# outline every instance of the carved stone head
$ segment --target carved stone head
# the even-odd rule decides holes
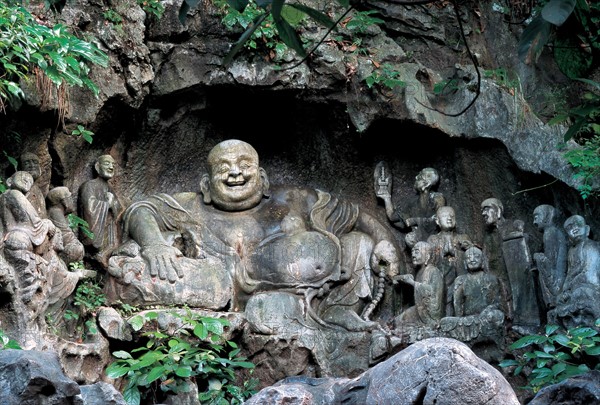
[[[419,192],[423,192],[431,189],[436,186],[439,182],[439,175],[436,169],[428,167],[421,170],[419,174],[416,176],[415,181],[414,188]]]
[[[589,237],[590,227],[586,223],[584,217],[577,215],[573,215],[566,220],[564,224],[564,228],[567,234],[569,241],[572,245],[576,245]]]
[[[455,229],[456,225],[456,217],[455,212],[453,208],[448,206],[444,206],[437,209],[436,215],[436,223],[442,231],[451,231]]]
[[[483,265],[484,263],[483,258],[483,254],[482,250],[475,246],[472,246],[465,251],[465,263],[466,267],[469,272],[474,272],[479,271],[484,269]]]
[[[412,264],[416,267],[424,266],[428,265],[431,261],[433,253],[432,247],[428,242],[420,241],[415,244],[411,250],[411,254]]]
[[[482,215],[487,226],[497,226],[499,222],[503,221],[503,205],[499,199],[493,198],[488,198],[481,203]]]
[[[7,186],[11,189],[21,191],[24,195],[30,190],[34,183],[33,176],[29,172],[25,171],[17,171],[10,177],[6,181]]]
[[[28,152],[24,152],[20,157],[21,169],[30,173],[35,181],[41,176],[41,172],[40,161],[39,157],[35,154]]]
[[[74,205],[72,199],[72,195],[69,188],[60,186],[62,187],[56,187],[52,189],[48,192],[47,199],[51,206],[63,205],[65,212],[74,212]]]
[[[115,172],[115,163],[114,158],[110,155],[101,155],[96,161],[94,168],[100,177],[106,180],[110,179],[114,176]]]
[[[259,157],[255,149],[248,143],[238,140],[227,140],[218,144],[210,151],[207,159],[208,167],[208,173],[201,178],[201,190],[204,202],[208,204],[213,203],[217,208],[227,211],[243,211],[254,207],[259,204],[264,196],[268,196],[269,182],[265,170],[259,166]]]
[[[553,206],[544,204],[535,208],[533,212],[533,223],[539,230],[543,232],[545,228],[553,224],[555,210]]]

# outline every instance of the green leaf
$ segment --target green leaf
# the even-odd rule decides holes
[[[515,360],[511,359],[504,359],[506,360],[502,360],[499,364],[499,367],[505,368],[519,365],[519,362]]]
[[[559,327],[558,325],[557,325],[547,325],[545,329],[545,334],[547,335],[551,335],[560,328]]]
[[[183,366],[185,367],[180,367],[175,370],[175,374],[180,377],[184,378],[188,378],[191,377],[192,373],[192,371],[191,367],[187,366]]]
[[[112,353],[113,356],[120,359],[132,359],[132,357],[129,352],[123,351],[116,351]]]
[[[252,35],[262,24],[269,15],[269,13],[262,13],[255,18],[252,23],[234,44],[228,53],[225,57],[223,61],[223,66],[227,66],[230,64],[234,57],[249,39]]]
[[[569,331],[573,336],[574,337],[581,338],[585,338],[595,336],[599,333],[595,330],[595,329],[587,327],[582,327],[578,328],[572,329]]]
[[[589,355],[596,356],[600,355],[600,345],[596,346],[590,347],[584,349],[585,353]]]
[[[531,64],[536,62],[549,38],[551,25],[540,16],[537,16],[532,20],[524,30],[519,41],[517,48],[519,59],[526,64]]]
[[[145,320],[143,316],[139,315],[135,315],[135,316],[129,319],[128,322],[132,327],[134,331],[138,331],[141,330],[145,323]]]
[[[543,8],[541,14],[544,19],[545,20],[557,26],[561,26],[568,18],[572,13],[574,9],[576,4],[576,0],[550,0]]]
[[[306,14],[318,23],[328,28],[332,28],[335,26],[335,22],[328,17],[328,16],[321,12],[305,5],[298,3],[294,3],[288,5],[288,6],[296,9]]]
[[[113,363],[107,367],[105,371],[106,375],[109,377],[114,379],[119,378],[127,374],[130,369],[127,367],[122,366],[117,364],[118,363]]]
[[[284,43],[291,48],[297,52],[299,56],[303,58],[307,55],[303,47],[300,39],[297,33],[291,25],[286,21],[282,17],[276,19],[274,15],[274,21],[278,31],[279,35]]]
[[[593,54],[584,47],[582,47],[578,38],[571,36],[562,36],[555,39],[553,50],[554,58],[560,70],[569,78],[574,79],[585,76],[589,72],[593,65]]]
[[[165,367],[161,365],[161,366],[154,367],[146,376],[145,381],[148,385],[149,384],[158,379],[162,376],[165,375]]]
[[[140,393],[137,385],[133,385],[133,386],[128,387],[124,390],[123,395],[125,402],[129,405],[139,405],[141,400]]]
[[[521,338],[508,347],[512,350],[523,348],[529,346],[533,344],[537,344],[541,343],[547,339],[543,336],[537,335],[529,335]]]

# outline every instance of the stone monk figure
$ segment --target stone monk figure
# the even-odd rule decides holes
[[[118,246],[120,240],[117,219],[121,211],[121,205],[108,182],[115,174],[115,162],[111,155],[101,155],[96,161],[94,166],[97,177],[82,184],[79,190],[79,197],[80,215],[88,224],[90,230],[94,235],[93,241],[83,235],[83,243],[92,251],[92,255],[102,264],[106,266],[108,258],[114,248]]]
[[[190,305],[221,309],[230,307],[234,311],[244,310],[247,300],[261,291],[263,299],[276,296],[269,291],[303,294],[307,312],[320,324],[336,323],[346,329],[363,330],[376,324],[360,317],[360,304],[367,306],[374,293],[370,271],[373,265],[387,267],[388,278],[398,273],[399,258],[392,233],[373,217],[356,206],[320,190],[286,187],[271,190],[266,171],[259,164],[258,154],[252,146],[240,140],[226,140],[216,145],[208,155],[208,172],[200,180],[200,193],[159,194],[131,205],[123,215],[125,245],[131,257],[118,256],[111,258],[110,273],[117,280],[108,296],[139,296],[146,303],[155,301],[176,303],[188,296]],[[348,284],[351,279],[357,281],[342,294],[335,294],[335,286]]]
[[[589,238],[590,228],[583,217],[579,215],[573,215],[565,221],[564,226],[570,246],[568,252],[568,268],[566,277],[564,281],[561,294],[558,298],[556,308],[548,313],[549,319],[560,324],[566,328],[570,328],[578,326],[593,326],[596,319],[600,318],[600,243]]]
[[[543,234],[543,252],[534,253],[533,257],[538,271],[540,275],[539,280],[542,295],[547,311],[556,306],[556,301],[561,291],[567,272],[567,239],[564,231],[555,224],[555,207],[545,204],[535,208],[533,214],[533,222]]]
[[[37,182],[41,175],[40,159],[36,154],[29,152],[24,152],[20,157],[21,170],[28,172],[32,177],[34,181],[30,189],[26,194],[27,199],[29,200],[36,210],[40,218],[46,218],[47,212],[46,213],[45,194],[38,185]]]

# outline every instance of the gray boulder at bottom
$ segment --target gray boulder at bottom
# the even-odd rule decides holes
[[[545,405],[549,404],[562,405],[600,404],[600,371],[593,370],[585,374],[569,378],[559,383],[541,389],[528,405]]]
[[[80,386],[63,373],[57,353],[51,352],[27,350],[6,349],[0,351],[0,404],[6,405],[126,405],[122,395],[110,384],[99,382],[95,384]]]
[[[385,361],[375,366],[354,379],[340,378],[327,378],[289,377],[272,386],[264,388],[247,401],[245,405],[276,405],[280,404],[293,405],[307,404],[316,405],[342,404],[369,405],[399,405],[408,404],[465,405],[469,404],[478,405],[519,405],[518,399],[509,383],[498,370],[476,356],[468,346],[456,340],[447,338],[432,338],[417,342]]]

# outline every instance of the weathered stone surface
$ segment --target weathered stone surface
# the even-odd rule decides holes
[[[92,385],[84,385],[80,386],[81,394],[79,395],[82,402],[81,405],[125,405],[127,404],[120,392],[118,392],[114,386],[105,382],[98,382]]]
[[[560,405],[568,405],[591,404],[600,403],[600,371],[593,370],[588,373],[570,378],[561,382],[541,389],[536,395],[527,405],[545,405],[549,404]]]
[[[41,404],[56,405],[65,405],[73,403],[74,399],[80,392],[79,386],[72,380],[66,377],[61,368],[57,354],[53,352],[47,352],[8,349],[0,351],[0,397],[5,405],[37,405]]]
[[[340,403],[373,405],[378,404],[412,404],[416,403],[448,405],[453,404],[477,404],[518,405],[519,402],[510,385],[498,371],[475,355],[467,346],[453,339],[441,338],[432,338],[416,343],[382,363],[377,365],[355,379],[290,378],[275,385],[262,390],[247,401],[248,405],[261,404],[336,404]]]

